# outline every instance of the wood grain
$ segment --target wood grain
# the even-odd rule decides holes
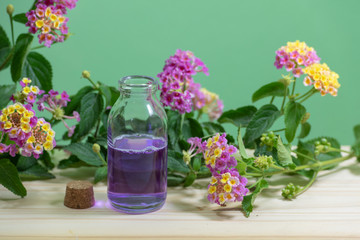
[[[98,184],[94,187],[96,205],[89,209],[69,209],[63,205],[66,183],[72,180],[91,180],[94,168],[84,168],[61,171],[55,170],[57,178],[53,180],[24,182],[28,192],[28,196],[22,199],[15,196],[4,188],[0,186],[0,239],[116,239],[120,237],[127,239],[267,239],[360,239],[360,166],[354,159],[345,163],[331,174],[323,172],[320,177],[308,191],[293,201],[283,200],[280,195],[281,190],[289,181],[299,184],[306,184],[306,179],[299,177],[292,177],[288,176],[271,178],[272,187],[264,192],[257,200],[255,209],[250,218],[245,218],[240,210],[240,204],[232,204],[225,208],[209,204],[206,198],[206,181],[197,182],[194,186],[185,189],[181,187],[170,188],[165,206],[158,212],[142,215],[127,215],[112,210],[107,201],[106,186],[103,182]]]

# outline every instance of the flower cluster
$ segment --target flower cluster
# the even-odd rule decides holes
[[[208,75],[208,70],[204,63],[200,59],[195,57],[193,53],[189,51],[183,51],[178,49],[174,55],[167,59],[164,67],[162,72],[157,75],[159,77],[162,84],[161,91],[161,101],[163,105],[171,107],[171,109],[179,111],[182,114],[186,112],[191,112],[192,108],[194,95],[200,88],[200,84],[195,84],[192,77],[199,72],[203,72],[204,74]],[[204,105],[199,105],[198,108],[200,108]]]
[[[283,46],[276,51],[276,59],[274,63],[277,69],[285,68],[288,72],[292,71],[293,75],[296,77],[300,77],[303,73],[302,66],[308,66],[320,62],[320,58],[317,56],[316,51],[312,48],[307,46],[305,42],[299,42],[298,40],[295,42],[287,42],[287,46]]]
[[[70,102],[71,101],[68,94],[64,90],[60,95],[58,91],[51,90],[47,93],[49,94],[44,94],[37,102],[39,111],[43,111],[46,110],[50,112],[55,120],[61,120],[64,124],[65,126],[68,130],[68,137],[71,137],[73,134],[76,126],[75,125],[71,127],[66,123],[64,119],[74,119],[78,122],[80,121],[80,117],[79,113],[75,111],[73,112],[73,116],[69,116],[65,115],[65,111],[62,109],[67,106],[68,102]]]
[[[220,100],[218,95],[212,92],[211,92],[204,88],[202,88],[201,91],[203,93],[205,102],[204,106],[202,107],[200,111],[203,113],[207,113],[209,117],[210,120],[215,120],[219,118],[222,114],[224,106],[222,100]]]
[[[232,170],[227,169],[227,170],[221,173],[222,174],[217,174],[212,176],[211,181],[208,187],[208,200],[212,203],[216,203],[222,206],[225,206],[226,202],[233,202],[237,201],[242,202],[243,198],[248,192],[249,190],[245,187],[247,183],[247,178],[240,176],[236,169],[230,169]]]
[[[39,32],[38,36],[40,44],[44,43],[44,46],[50,47],[53,42],[63,42],[67,33],[68,35],[68,28],[67,26],[68,18],[64,16],[67,12],[67,9],[71,9],[75,7],[77,0],[39,0],[37,4],[35,10],[31,10],[25,14],[29,21],[25,25],[29,27],[29,32],[35,34]]]
[[[324,62],[323,64],[314,64],[305,68],[304,71],[308,76],[306,76],[304,80],[304,84],[305,86],[309,86],[314,85],[314,88],[320,92],[322,96],[326,95],[328,93],[332,95],[333,96],[337,96],[338,88],[341,86],[338,82],[339,75],[331,70]]]
[[[227,144],[226,134],[221,134],[223,135],[218,134],[202,142],[200,138],[191,138],[187,140],[191,145],[190,149],[187,152],[183,151],[185,162],[190,162],[191,157],[192,157],[199,153],[202,153],[207,167],[208,167],[212,174],[211,182],[208,186],[208,200],[213,203],[216,203],[222,206],[225,206],[227,202],[242,201],[244,196],[250,191],[246,188],[247,180],[246,178],[239,175],[238,171],[235,167],[237,166],[237,161],[233,155],[238,152],[236,147]]]
[[[41,90],[36,86],[30,85],[30,84],[32,81],[31,80],[27,78],[23,78],[20,82],[21,88],[20,92],[19,92],[11,97],[11,99],[14,103],[17,102],[23,103],[27,102],[28,103],[32,106],[36,100],[37,96],[43,94],[44,92],[45,91]]]
[[[14,157],[19,151],[24,156],[29,156],[33,155],[35,158],[39,158],[39,155],[43,153],[43,149],[50,150],[56,145],[54,137],[55,133],[51,128],[50,124],[43,119],[39,119],[35,116],[35,112],[30,104],[24,105],[20,103],[16,103],[5,107],[7,108],[2,109],[0,117],[0,127],[1,135],[0,142],[1,142],[6,133],[10,140],[14,142],[8,145],[0,143],[0,153],[9,152],[10,155]]]
[[[261,156],[256,157],[254,161],[254,166],[260,169],[265,170],[269,169],[274,163],[273,158],[272,156],[263,155],[259,155]]]

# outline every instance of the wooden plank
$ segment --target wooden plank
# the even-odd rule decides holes
[[[97,184],[94,189],[96,201],[96,206],[90,209],[80,210],[69,209],[63,205],[66,183],[74,179],[90,179],[94,169],[90,168],[55,171],[57,178],[53,180],[24,182],[29,194],[26,198],[20,199],[0,186],[0,239],[115,239],[119,237],[134,239],[285,239],[355,239],[360,237],[360,167],[355,159],[343,164],[341,168],[329,174],[325,171],[321,176],[307,192],[292,201],[283,200],[280,195],[281,190],[290,180],[299,185],[307,182],[302,178],[295,179],[288,176],[271,178],[272,187],[264,192],[257,200],[255,209],[250,218],[245,218],[240,210],[240,204],[232,204],[225,208],[209,204],[206,198],[206,180],[199,181],[192,187],[185,189],[181,187],[169,188],[167,201],[164,207],[158,212],[142,215],[127,215],[112,210],[107,201],[106,187],[104,183]]]

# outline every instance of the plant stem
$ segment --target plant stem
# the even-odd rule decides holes
[[[282,170],[282,171],[285,170],[283,167],[278,166],[274,164],[273,163],[270,167],[275,169]]]
[[[311,89],[302,95],[297,97],[297,98],[294,99],[297,100],[298,100],[304,97],[313,92],[313,91],[312,87]]]
[[[275,97],[274,95],[271,99],[270,104],[272,104],[275,98]]]
[[[13,20],[12,14],[9,14],[10,21],[11,27],[12,41],[12,45],[14,46],[15,45],[14,36]]]
[[[319,171],[315,171],[311,179],[308,183],[308,184],[304,186],[300,192],[296,194],[296,197],[307,191],[309,189],[316,179]]]
[[[99,118],[96,126],[95,135],[94,133],[94,138],[96,138],[98,133],[100,123],[100,119]]]
[[[287,93],[288,89],[287,87],[285,90],[285,92],[284,97],[282,103],[280,112],[283,113],[284,106],[287,94],[289,93]]]
[[[273,132],[278,132],[285,131],[287,129],[285,128],[281,129],[271,131]]]
[[[202,113],[199,109],[198,114],[196,120],[199,120],[202,115]]]
[[[247,166],[247,167],[252,169],[258,172],[260,172],[262,171],[250,165]]]
[[[92,85],[93,85],[95,89],[98,89],[98,86],[92,81],[90,77],[89,78],[85,78],[89,80]]]
[[[298,155],[299,156],[301,156],[305,158],[313,161],[315,162],[317,161],[313,158],[301,153],[294,150],[292,152]]]
[[[302,99],[299,103],[302,103],[313,95],[317,92],[315,89],[315,92],[313,88],[312,91],[308,96],[307,96]]]
[[[185,114],[181,114],[180,130],[180,134],[182,134],[182,130],[184,122],[185,116]]]
[[[107,166],[107,163],[104,159],[100,153],[100,152],[95,153],[97,154],[103,163],[104,166]]]
[[[351,152],[346,150],[334,148],[330,147],[329,150],[330,151],[342,152],[346,153],[351,154]]]
[[[291,96],[293,96],[295,91],[296,81],[296,77],[294,77],[294,80],[292,90]]]
[[[250,189],[257,185],[263,178],[259,178],[255,183],[248,187],[248,189]]]

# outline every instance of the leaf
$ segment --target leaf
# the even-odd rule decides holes
[[[57,167],[57,168],[61,169],[74,168],[78,168],[84,166],[92,166],[80,160],[77,156],[73,155],[71,155],[68,159],[64,159],[60,161]]]
[[[239,152],[241,156],[241,157],[246,159],[249,158],[246,152],[246,151],[242,138],[241,133],[241,129],[239,126],[238,131],[238,139],[237,137],[238,142]]]
[[[1,184],[16,195],[23,197],[27,195],[27,192],[25,188],[20,180],[16,167],[11,163],[9,159],[0,159],[0,184]]]
[[[76,156],[81,160],[90,165],[95,166],[101,166],[103,163],[101,159],[99,157],[92,149],[92,147],[90,143],[73,143],[70,145],[65,147],[64,149],[69,151]]]
[[[0,85],[0,109],[4,109],[2,108],[6,107],[10,100],[10,97],[15,93],[16,89],[16,85],[14,84],[12,85]]]
[[[112,94],[109,86],[103,84],[99,86],[101,93],[105,98],[106,102],[106,106],[110,106],[111,104]]]
[[[95,184],[105,179],[106,179],[108,170],[107,166],[105,166],[97,168],[96,172],[95,173],[94,182]]]
[[[284,116],[285,126],[286,127],[285,132],[286,139],[287,139],[290,144],[293,140],[295,136],[297,128],[306,112],[306,110],[304,106],[303,107],[300,103],[293,101],[291,101],[286,104],[284,112]]]
[[[360,124],[353,127],[355,128],[353,129],[355,137],[356,140],[360,140]]]
[[[228,143],[228,144],[233,145],[235,144],[235,139],[232,135],[228,134],[227,134],[225,138],[227,139]]]
[[[100,117],[103,109],[103,99],[101,95],[92,92],[88,92],[82,99],[81,102],[81,106],[80,115],[81,119],[78,128],[79,128],[78,133],[76,137],[81,137],[87,135],[95,125],[97,121]]]
[[[299,141],[298,144],[296,151],[311,158],[314,158],[314,145],[311,143],[310,143]],[[309,162],[309,159],[304,157],[300,155],[297,155],[299,162],[300,160],[301,165],[306,164]]]
[[[184,187],[187,187],[192,185],[196,179],[197,176],[196,175],[194,172],[190,172],[186,177],[184,183]]]
[[[111,95],[111,102],[110,106],[113,106],[118,99],[120,95],[119,89],[118,91],[115,87],[110,87]]]
[[[311,129],[311,125],[307,122],[303,123],[305,124],[301,124],[301,131],[298,137],[299,138],[305,138],[309,134]]]
[[[275,105],[269,104],[263,106],[256,112],[251,120],[248,125],[246,131],[244,138],[245,145],[249,144],[256,139],[261,136],[262,132],[263,133],[271,127],[275,121],[280,115],[280,112]]]
[[[279,82],[272,82],[270,83],[265,85],[259,88],[252,96],[252,102],[255,102],[263,98],[273,96],[284,96],[286,93],[286,87],[283,83]]]
[[[201,158],[197,157],[193,158],[193,168],[195,171],[199,171],[201,166]]]
[[[26,60],[27,55],[31,46],[31,44],[33,40],[33,36],[29,34],[20,34],[16,41],[15,50],[12,63],[11,66],[11,73],[12,79],[14,82],[18,82],[20,80],[22,73],[23,66]]]
[[[212,176],[212,174],[209,169],[210,168],[208,168],[205,166],[201,166],[200,169],[197,174],[197,178],[207,178],[211,176]]]
[[[39,160],[41,161],[48,170],[52,170],[55,166],[55,165],[51,160],[51,158],[48,152],[47,151],[43,151],[43,152],[42,156],[41,154]]]
[[[231,123],[238,127],[240,126],[245,127],[248,125],[253,116],[256,112],[257,111],[256,107],[252,106],[245,106],[239,108],[235,110],[229,110],[224,112],[217,121],[220,123]]]
[[[318,160],[320,161],[324,161],[332,159],[341,157],[341,153],[337,152],[329,152],[325,153],[320,153],[317,157]],[[313,139],[306,142],[307,143],[313,144],[317,141],[319,141],[323,138],[327,139],[327,141],[331,143],[331,147],[340,149],[340,144],[335,138],[329,137],[320,137]]]
[[[168,175],[167,178],[167,186],[177,186],[183,183],[184,181],[184,177],[177,175]]]
[[[184,122],[182,132],[183,135],[185,139],[187,139],[191,137],[203,137],[204,135],[202,128],[202,127],[198,121],[192,118],[188,118],[184,120]]]
[[[257,183],[256,188],[252,194],[245,196],[242,202],[242,207],[245,213],[245,216],[249,218],[250,214],[253,210],[253,205],[256,198],[261,191],[269,186],[267,181],[264,179],[262,179]]]
[[[218,133],[224,133],[225,131],[225,129],[219,124],[212,122],[205,122],[201,123],[202,126],[210,136],[211,135]]]
[[[182,173],[189,173],[190,171],[189,167],[186,164],[183,160],[183,157],[181,153],[170,150],[168,152],[168,166],[167,166],[170,171],[174,171]]]
[[[19,158],[16,166],[19,171],[23,171],[31,167],[36,164],[37,164],[37,159],[33,158],[35,157],[30,157],[20,156]]]
[[[6,34],[6,33],[2,27],[1,25],[0,28],[0,70],[6,69],[10,64],[9,58],[8,60],[9,54],[12,54],[12,50],[10,42]],[[4,62],[7,61],[6,63]]]
[[[28,22],[28,18],[27,18],[25,13],[21,13],[13,16],[13,20],[20,23],[25,24]]]
[[[95,89],[89,86],[84,86],[86,87],[81,88],[76,94],[70,97],[70,101],[71,100],[65,108],[65,115],[72,115],[73,111],[77,111],[80,112],[81,102],[81,101],[86,94]]]
[[[29,168],[24,171],[19,172],[19,175],[22,180],[39,180],[52,179],[56,177],[53,174],[49,173],[47,169],[39,164],[37,162],[36,164]]]
[[[246,163],[242,161],[238,161],[238,162],[235,168],[237,169],[240,175],[246,175],[247,164]]]
[[[291,166],[289,165],[294,165],[293,160],[292,162],[292,157],[289,150],[284,146],[280,137],[281,136],[278,136],[277,145],[277,152],[279,164],[284,167]]]

